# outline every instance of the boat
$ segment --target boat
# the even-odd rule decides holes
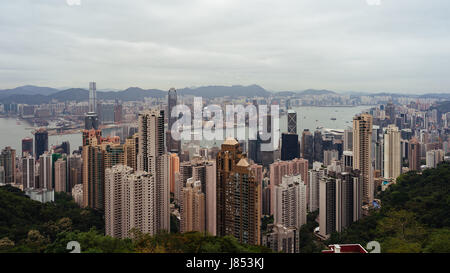
[[[336,120],[336,118],[332,117],[331,120]]]

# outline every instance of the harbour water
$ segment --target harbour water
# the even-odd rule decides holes
[[[318,107],[308,106],[306,107],[297,107],[293,109],[297,112],[297,131],[300,136],[302,132],[306,128],[313,131],[318,127],[334,129],[344,129],[348,126],[352,126],[352,120],[353,116],[371,108],[367,106],[347,107]],[[16,150],[17,155],[21,155],[21,140],[26,137],[33,137],[32,132],[34,128],[24,122],[19,122],[14,118],[0,118],[0,150],[9,145]],[[71,152],[81,146],[82,140],[81,132],[74,134],[49,136],[49,146],[60,144],[64,141],[70,141]],[[284,133],[287,129],[287,115],[280,116],[280,131]],[[203,146],[211,147],[213,143],[205,142]],[[220,145],[222,141],[214,141],[215,145]],[[114,134],[113,131],[108,131],[108,135]]]

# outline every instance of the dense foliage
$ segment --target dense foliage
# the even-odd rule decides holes
[[[382,210],[372,211],[370,215],[353,224],[346,230],[340,234],[334,233],[326,244],[339,243],[359,243],[364,246],[370,241],[380,241],[382,252],[450,252],[450,163],[443,163],[435,169],[424,170],[421,174],[414,172],[410,172],[402,175],[397,179],[397,183],[389,187],[386,191],[381,193]]]

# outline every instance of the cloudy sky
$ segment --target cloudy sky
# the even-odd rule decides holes
[[[88,81],[97,81],[97,89],[112,88],[118,89],[133,86],[164,89],[206,85],[258,84],[269,90],[301,90],[309,88],[343,91],[392,92],[450,92],[450,0],[208,0],[15,0],[0,2],[0,89],[29,84],[54,87],[88,87]]]

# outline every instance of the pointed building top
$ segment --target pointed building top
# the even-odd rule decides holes
[[[250,165],[248,162],[247,158],[243,157],[245,158],[243,158],[238,162],[237,166],[244,167],[249,167]]]
[[[239,143],[236,139],[232,137],[228,137],[223,143],[225,145],[234,145],[239,144]]]

